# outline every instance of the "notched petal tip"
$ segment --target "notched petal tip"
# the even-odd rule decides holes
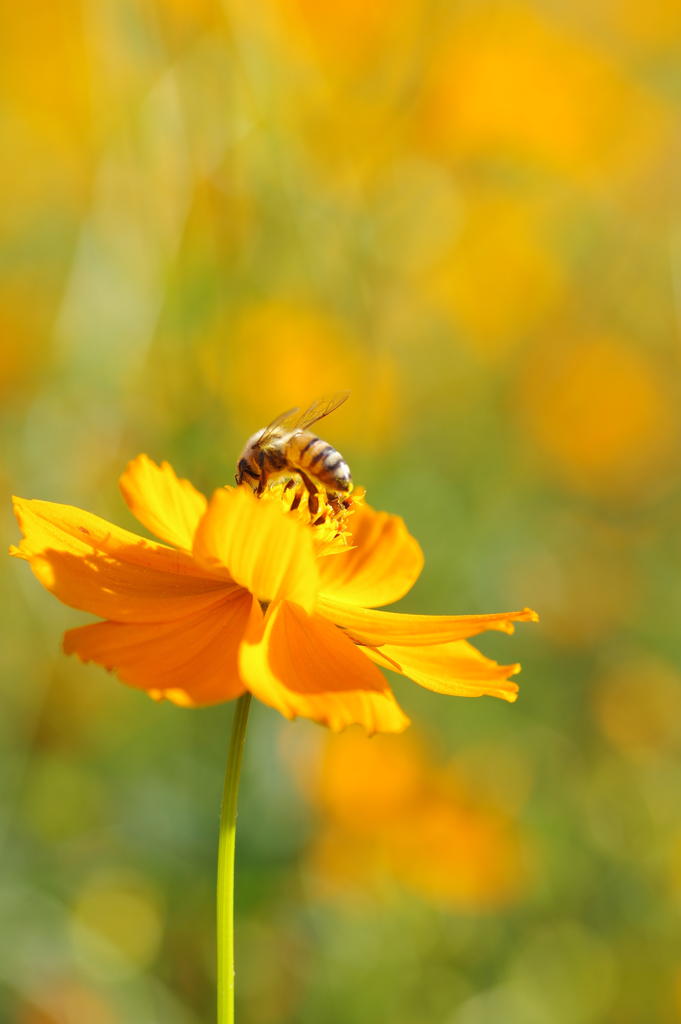
[[[537,612],[526,606],[520,613],[517,613],[516,621],[529,622],[539,622],[539,616]]]
[[[75,655],[82,664],[86,664],[91,660],[89,656],[85,655],[79,648],[80,631],[82,627],[75,627],[66,631],[62,637],[61,648],[63,653],[68,656]],[[104,666],[108,672],[112,672],[112,666]]]
[[[458,640],[442,644],[423,647],[388,645],[378,648],[363,647],[359,649],[375,663],[407,676],[420,685],[435,692],[453,696],[464,696],[473,697],[489,695],[513,702],[517,699],[518,685],[508,677],[520,672],[520,664],[501,665],[485,656],[465,640]]]
[[[22,533],[24,533],[22,522],[23,505],[27,504],[28,499],[23,499],[13,494],[11,498],[12,502],[13,512],[17,520]]]
[[[491,630],[500,631],[512,636],[515,632],[515,624],[519,622],[535,622],[539,621],[539,615],[527,606],[520,611],[508,613],[501,613],[500,615],[480,616],[481,620],[488,619],[488,624],[485,628]],[[468,635],[476,635],[474,632]]]
[[[19,524],[24,535],[19,547],[19,556],[28,560],[37,579],[60,600],[66,604],[106,619],[143,622],[164,621],[182,617],[193,611],[213,605],[224,597],[229,581],[213,578],[197,567],[189,552],[179,551],[130,533],[78,508],[35,500],[17,502]]]
[[[119,481],[119,487],[124,500],[135,517],[155,535],[170,544],[187,551],[191,549],[197,526],[207,507],[207,501],[204,495],[197,491],[187,479],[178,478],[170,464],[165,460],[159,466],[144,453],[129,462]]]

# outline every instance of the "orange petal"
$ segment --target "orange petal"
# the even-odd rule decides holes
[[[104,618],[125,622],[167,622],[209,607],[220,601],[236,585],[224,579],[217,579],[197,566],[191,555],[139,537],[77,508],[40,501],[15,498],[15,510],[24,538],[13,553],[28,560],[35,575],[45,587],[66,604]]]
[[[307,717],[338,731],[353,723],[362,724],[370,734],[377,731],[400,732],[410,723],[398,706],[384,676],[368,662],[357,646],[332,625],[318,615],[309,616],[300,608],[286,601],[271,606],[265,619],[254,610],[241,650],[239,662],[241,676],[249,690],[264,703],[276,708],[288,718]]]
[[[355,641],[366,646],[380,646],[386,643],[396,643],[403,646],[423,646],[467,638],[488,630],[502,631],[511,634],[514,630],[513,621],[538,621],[538,615],[529,608],[516,612],[479,615],[443,616],[415,615],[361,608],[320,595],[317,606],[318,612],[345,629]]]
[[[200,706],[230,700],[245,692],[239,678],[237,660],[239,648],[248,620],[252,602],[251,595],[241,589],[208,610],[171,622],[149,624],[106,622],[89,625],[68,631],[64,638],[64,652],[76,655],[84,662],[93,661],[114,672],[124,682],[136,688],[151,691],[155,697],[164,696],[183,706]]]
[[[383,512],[377,512],[367,505],[358,505],[350,518],[352,549],[320,559],[321,591],[328,598],[366,607],[376,607],[396,601],[409,591],[418,577],[423,566],[423,555],[417,542],[408,532],[402,518]]]
[[[227,571],[233,579],[263,601],[293,600],[310,612],[314,609],[319,580],[310,528],[286,516],[281,506],[275,501],[259,501],[248,488],[240,487],[232,490],[222,489],[215,492],[197,531],[194,544],[194,554],[199,564],[211,572]]]
[[[197,491],[187,479],[178,479],[169,463],[163,461],[160,467],[142,453],[129,463],[119,482],[121,493],[130,510],[140,522],[158,537],[177,547],[191,551],[196,528],[207,507],[207,501],[204,495]]]
[[[520,671],[520,665],[502,666],[487,658],[465,640],[419,648],[411,646],[386,645],[379,648],[359,647],[372,660],[383,667],[398,671],[424,687],[439,693],[462,696],[492,695],[512,702],[517,699],[518,685],[507,678]]]

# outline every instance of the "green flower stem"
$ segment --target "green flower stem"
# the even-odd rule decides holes
[[[218,991],[218,1024],[234,1024],[234,931],[233,922],[234,900],[234,858],[238,792],[242,758],[251,698],[250,693],[246,693],[236,701],[222,801],[219,842],[217,899]]]

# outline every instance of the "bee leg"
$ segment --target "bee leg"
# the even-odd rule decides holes
[[[283,495],[295,488],[289,511],[294,511],[299,507],[302,496],[302,494],[298,485],[300,481],[296,481],[294,478],[290,478],[286,483],[283,489]]]
[[[299,477],[291,482],[294,483],[295,491],[292,501],[290,511],[294,511],[299,508],[305,489],[301,484],[302,482]]]
[[[299,470],[300,475],[307,490],[309,495],[308,502],[308,506],[311,516],[316,516],[319,509],[319,496],[316,488],[306,474]]]
[[[265,489],[267,478],[264,467],[265,452],[261,450],[258,455],[257,461],[260,468],[260,478],[256,493],[258,497],[262,495]]]

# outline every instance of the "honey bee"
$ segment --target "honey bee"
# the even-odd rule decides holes
[[[248,439],[238,461],[236,479],[237,485],[247,482],[258,495],[262,494],[268,481],[287,476],[301,480],[309,494],[308,505],[311,515],[316,515],[319,507],[318,486],[324,487],[332,502],[340,501],[352,491],[353,484],[349,467],[338,451],[309,430],[312,425],[338,408],[349,397],[349,391],[340,391],[320,398],[299,416],[299,407],[284,412],[267,426],[257,431]],[[300,501],[300,495],[294,498],[294,508]]]

